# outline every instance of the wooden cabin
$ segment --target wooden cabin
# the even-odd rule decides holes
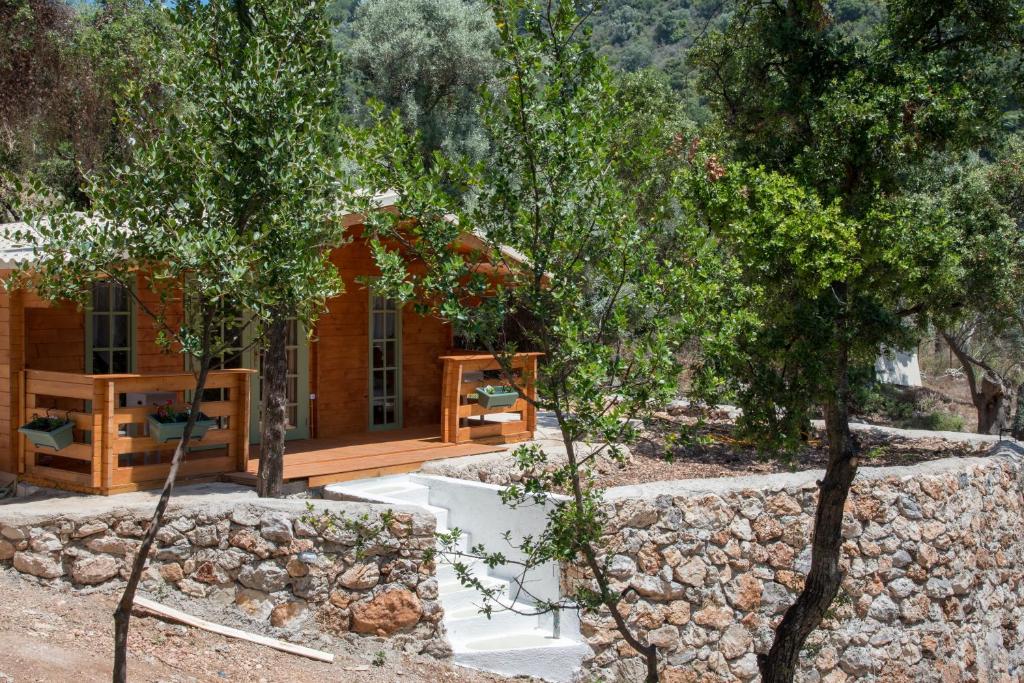
[[[345,279],[345,293],[331,300],[311,335],[293,324],[289,345],[288,429],[284,479],[305,481],[310,485],[416,470],[424,461],[495,451],[498,445],[532,438],[536,420],[532,405],[521,397],[511,407],[486,409],[474,400],[477,387],[502,382],[497,363],[487,354],[457,349],[451,328],[439,319],[425,317],[367,290],[356,278],[377,272],[367,245],[358,239],[332,252],[331,259]],[[157,487],[163,483],[175,442],[156,443],[145,421],[159,403],[186,404],[196,383],[181,354],[165,354],[155,345],[155,326],[115,284],[97,280],[90,304],[83,310],[70,303],[50,303],[25,290],[0,291],[0,476],[14,476],[34,485],[105,494]],[[234,356],[211,374],[202,410],[217,423],[189,453],[178,479],[253,481],[258,461],[260,383],[258,350]],[[58,451],[30,443],[17,429],[37,415],[68,416],[74,423],[74,442]],[[517,383],[533,394],[537,354],[518,354],[514,362]],[[7,275],[21,261],[32,260],[30,250],[0,243],[0,275]]]

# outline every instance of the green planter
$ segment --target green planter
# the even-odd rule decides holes
[[[176,422],[161,422],[153,415],[148,415],[149,435],[158,443],[181,439],[186,425],[186,421]],[[192,439],[201,440],[208,430],[216,425],[216,421],[200,414],[194,425]]]
[[[67,421],[54,429],[36,428],[36,424],[41,427],[44,419],[40,418],[20,427],[18,431],[26,436],[35,448],[44,447],[59,451],[71,444],[73,440],[73,422]]]
[[[486,408],[508,407],[513,405],[519,397],[519,392],[507,388],[499,388],[490,393],[487,392],[482,389],[477,391],[477,400],[478,404]]]

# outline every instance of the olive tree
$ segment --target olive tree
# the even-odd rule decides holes
[[[562,461],[533,444],[517,448],[514,456],[525,477],[502,494],[512,507],[546,499],[549,492],[564,492],[569,498],[554,502],[544,533],[519,543],[518,571],[524,574],[549,561],[581,566],[586,576],[561,600],[534,598],[533,611],[580,609],[610,624],[641,657],[645,679],[653,683],[659,676],[659,650],[628,624],[619,606],[631,589],[609,576],[610,555],[602,544],[607,515],[591,475],[599,457],[619,457],[638,432],[636,421],[675,395],[679,370],[677,352],[690,335],[698,312],[709,297],[705,271],[696,265],[710,257],[690,224],[673,224],[672,176],[685,152],[666,112],[651,104],[663,99],[626,97],[620,80],[588,47],[587,28],[570,3],[548,4],[524,0],[495,0],[492,4],[498,35],[496,83],[485,89],[480,114],[494,153],[470,171],[436,164],[426,172],[412,145],[396,137],[377,139],[365,159],[399,192],[404,222],[377,215],[369,224],[382,274],[377,283],[452,322],[457,332],[498,359],[509,381],[521,389],[511,369],[511,355],[522,350],[542,352],[535,407],[555,415],[566,457]],[[458,557],[455,566],[463,582],[483,592],[486,610],[523,609],[487,589]],[[484,244],[480,251],[464,256],[450,248],[468,230]],[[492,565],[510,563],[504,549],[480,547],[469,551]],[[474,189],[462,206],[453,207],[442,189],[453,184]],[[455,536],[444,537],[443,552],[453,554]]]
[[[88,213],[54,211],[45,216],[28,216],[33,229],[14,236],[35,245],[36,261],[26,282],[48,299],[86,302],[94,278],[101,277],[124,286],[141,312],[153,320],[162,347],[191,359],[197,382],[184,435],[174,452],[166,482],[135,559],[127,585],[115,613],[114,681],[127,680],[127,638],[134,595],[174,486],[177,470],[186,454],[208,374],[226,356],[241,352],[239,338],[252,345],[268,342],[268,390],[264,392],[264,446],[260,467],[264,493],[280,482],[285,389],[274,350],[281,341],[281,321],[290,316],[311,326],[328,298],[341,290],[339,275],[328,259],[329,250],[344,240],[344,227],[337,213],[345,206],[347,181],[338,166],[344,159],[330,148],[342,133],[333,112],[337,74],[322,3],[274,0],[246,13],[229,0],[178,2],[169,12],[173,24],[172,41],[150,46],[164,94],[154,107],[149,92],[136,92],[126,99],[120,119],[137,142],[129,163],[106,174],[87,176]],[[265,461],[272,453],[277,460],[268,467]]]
[[[961,234],[947,213],[917,192],[916,177],[936,155],[954,153],[979,145],[997,131],[1003,97],[1009,92],[1006,69],[1020,51],[1024,9],[1019,2],[947,3],[887,2],[883,19],[864,34],[851,35],[837,28],[825,2],[738,0],[728,28],[712,32],[692,54],[728,156],[763,171],[725,165],[711,177],[697,178],[693,194],[707,193],[695,206],[711,213],[721,249],[739,274],[734,307],[750,312],[750,323],[735,329],[734,342],[716,349],[706,366],[714,381],[734,395],[744,410],[739,426],[772,453],[788,454],[798,447],[816,411],[824,415],[828,446],[827,468],[819,484],[809,571],[803,589],[778,626],[771,650],[758,658],[762,677],[768,683],[792,680],[807,636],[820,624],[841,585],[841,527],[844,507],[863,455],[850,429],[851,369],[872,359],[880,347],[907,348],[940,301],[934,295],[964,265],[954,247]]]

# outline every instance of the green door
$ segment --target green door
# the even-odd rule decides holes
[[[288,339],[286,349],[288,360],[286,417],[288,425],[286,436],[288,440],[309,438],[309,394],[308,340],[304,331],[295,319],[290,319],[288,327]],[[252,352],[253,364],[245,366],[259,369],[259,377],[254,377],[251,389],[251,410],[250,439],[251,443],[258,443],[260,439],[261,390],[263,373],[262,364],[262,355],[258,349]]]

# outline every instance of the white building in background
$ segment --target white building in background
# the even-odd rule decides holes
[[[884,348],[875,363],[876,376],[879,382],[903,386],[918,387],[922,386],[921,374],[918,359],[917,351],[891,351]]]

